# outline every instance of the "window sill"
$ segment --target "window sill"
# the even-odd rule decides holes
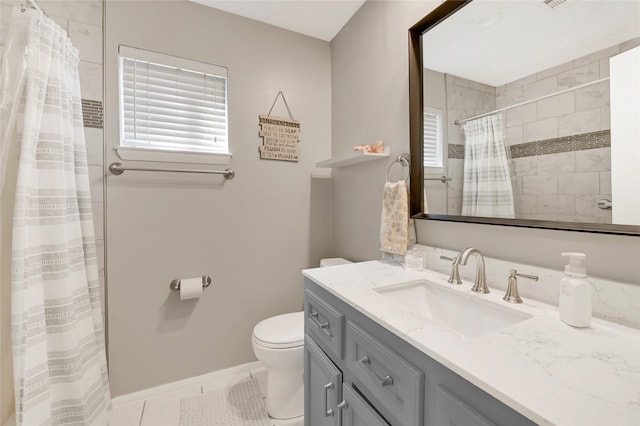
[[[203,164],[218,165],[225,165],[229,164],[231,158],[231,154],[200,153],[193,152],[176,151],[142,148],[120,147],[115,148],[118,155],[122,160],[143,161],[149,161],[173,163]]]

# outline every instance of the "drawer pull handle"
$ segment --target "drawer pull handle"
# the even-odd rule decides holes
[[[338,404],[337,403],[337,408],[339,409],[343,409],[348,407],[348,405],[347,401],[343,400],[343,401]]]
[[[325,406],[325,417],[329,417],[334,415],[334,411],[330,408],[327,409],[328,401],[328,393],[329,389],[333,389],[334,387],[333,381],[328,383],[324,385]]]
[[[392,386],[394,382],[392,376],[388,375],[383,378],[379,377],[374,371],[369,368],[370,364],[370,360],[367,356],[360,358],[358,362],[367,367],[371,370],[371,372],[375,378],[379,383],[378,384],[382,387]]]
[[[311,318],[318,328],[323,329],[329,328],[329,322],[323,323],[320,322],[318,312],[312,312],[311,314]]]

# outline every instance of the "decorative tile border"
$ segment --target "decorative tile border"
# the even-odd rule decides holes
[[[83,115],[84,127],[98,128],[103,129],[103,102],[101,101],[82,99],[82,109]]]
[[[563,137],[514,145],[510,146],[511,158],[517,158],[540,155],[577,151],[606,147],[610,147],[611,141],[610,130],[600,131]]]
[[[536,156],[538,152],[538,146],[541,141],[536,141],[534,142],[525,143],[514,145],[512,145],[509,147],[511,155],[511,158],[519,158],[523,157]]]
[[[509,146],[512,159],[517,158],[549,154],[577,151],[584,150],[607,147],[611,147],[611,139],[610,130],[604,130],[595,132],[556,138],[513,145]],[[448,158],[453,159],[464,159],[464,145],[454,144],[448,144]]]
[[[451,159],[464,159],[464,145],[454,144],[448,144],[448,158]]]

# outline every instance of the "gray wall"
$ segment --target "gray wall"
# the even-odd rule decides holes
[[[391,148],[391,158],[409,151],[408,105],[408,28],[439,3],[433,1],[367,1],[331,43],[332,127],[332,155],[340,155],[351,151],[355,145],[367,143],[380,139]],[[333,170],[333,222],[334,254],[353,260],[380,259],[379,244],[379,232],[383,183],[391,159],[384,159]]]
[[[233,156],[229,166],[237,172],[234,180],[223,182],[221,177],[128,172],[121,176],[107,176],[106,206],[110,376],[113,396],[237,365],[255,360],[250,339],[254,324],[269,316],[302,309],[303,296],[301,269],[317,265],[320,258],[331,254],[331,181],[310,178],[315,163],[330,157],[330,47],[328,43],[188,2],[180,1],[146,2],[106,2],[105,40],[106,164],[119,160],[113,148],[118,142],[117,47],[122,44],[228,67],[230,146]],[[294,117],[301,122],[300,163],[259,160],[258,114],[267,114],[279,90],[283,90]],[[213,276],[213,284],[200,299],[180,302],[178,294],[169,291],[169,282],[175,278],[205,275]]]
[[[381,138],[392,147],[392,154],[408,151],[408,80],[407,29],[433,8],[437,7],[437,2],[374,1],[366,3],[332,42],[332,80],[333,152],[344,153],[354,145]],[[560,269],[564,263],[558,252],[569,250],[586,252],[588,256],[588,267],[591,274],[638,284],[640,280],[640,238],[634,237],[470,224],[462,224],[421,220],[417,222],[418,242],[450,249],[461,249],[467,246],[474,246],[493,257]],[[379,231],[382,187],[388,162],[380,161],[342,169],[334,173],[334,251],[338,255],[356,260],[375,259],[380,258],[378,235]]]

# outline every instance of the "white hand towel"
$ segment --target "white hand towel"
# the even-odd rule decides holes
[[[408,248],[410,237],[410,233],[409,220],[408,187],[403,180],[393,183],[386,181],[383,192],[383,202],[381,220],[380,238],[381,244],[381,251],[394,254],[404,255]]]

